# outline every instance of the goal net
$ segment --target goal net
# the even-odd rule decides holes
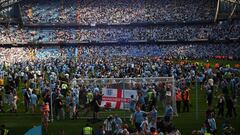
[[[125,112],[118,115],[123,115],[128,116],[128,112],[130,115],[129,107],[130,99],[132,95],[134,99],[138,100],[140,93],[144,97],[145,101],[145,105],[143,109],[146,111],[150,111],[151,104],[149,100],[149,93],[152,92],[155,100],[155,105],[154,105],[157,109],[159,116],[163,116],[165,109],[166,105],[170,104],[173,109],[174,115],[177,115],[175,97],[175,81],[173,77],[152,77],[148,78],[109,78],[87,79],[76,79],[77,84],[84,88],[85,90],[89,90],[95,93],[99,91],[102,95],[101,107],[105,110],[111,110],[105,112],[114,114],[114,111],[119,112]]]

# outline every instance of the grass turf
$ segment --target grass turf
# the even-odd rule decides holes
[[[200,129],[201,126],[205,119],[205,112],[207,108],[207,104],[205,99],[205,95],[203,91],[201,91],[198,87],[198,99],[197,101],[199,106],[198,107],[198,115],[196,118],[196,95],[195,86],[192,86],[190,93],[191,95],[191,103],[192,107],[190,108],[190,112],[186,113],[180,113],[178,117],[174,117],[173,121],[176,127],[180,130],[183,135],[190,135],[193,129]],[[27,130],[31,128],[35,125],[39,125],[41,122],[40,114],[30,114],[20,113],[14,114],[4,113],[0,113],[0,124],[5,124],[10,130],[12,135],[23,135]],[[90,123],[85,119],[81,119],[79,120],[64,120],[56,121],[56,120],[52,123],[49,124],[49,135],[59,135],[59,132],[62,128],[67,134],[68,135],[78,135],[81,133],[81,129],[83,128],[86,123]],[[235,129],[236,133],[240,134],[240,117],[235,118],[237,119],[231,119],[230,121],[232,125]],[[239,63],[240,63],[239,61],[223,61],[221,60],[215,61],[212,60],[209,62],[214,63],[216,62],[224,64],[229,63],[232,65]],[[221,127],[223,120],[224,119],[216,118],[218,131],[218,135],[222,134],[221,133]],[[122,115],[124,111],[110,111],[112,112],[107,112],[107,114],[101,114],[106,116],[109,114],[113,114],[118,113],[116,114]],[[94,128],[96,128],[103,123],[103,119],[101,122],[99,122],[91,124]],[[240,107],[239,102],[238,102],[237,107],[237,113],[239,113],[240,111]],[[20,110],[23,110],[23,105],[21,102],[18,106]],[[127,124],[131,125],[129,119],[125,119],[124,123],[129,123]],[[216,100],[214,100],[214,105],[216,104]],[[240,100],[238,97],[238,101],[239,101]],[[201,61],[199,62],[203,62],[205,61]],[[226,109],[225,112],[226,114]]]
[[[198,119],[196,119],[196,107],[195,105],[196,101],[195,92],[194,86],[191,91],[191,103],[192,107],[190,108],[190,112],[180,113],[178,117],[174,117],[174,123],[178,129],[182,132],[183,135],[190,135],[192,130],[196,129],[200,129],[202,123],[204,122],[205,118],[205,113],[207,106],[204,92],[199,89],[198,90],[199,96],[198,103],[199,107],[198,110]],[[0,124],[4,123],[10,130],[13,135],[20,135],[24,134],[27,130],[35,125],[36,125],[40,124],[41,120],[40,115],[38,114],[29,114],[21,113],[13,114],[5,113],[1,113],[0,116]],[[49,124],[49,134],[52,135],[58,135],[60,129],[63,129],[69,135],[77,135],[81,133],[81,129],[86,123],[90,123],[85,119],[81,119],[79,120],[64,120],[56,121],[56,120],[52,123]],[[240,133],[240,117],[235,118],[237,119],[231,119],[231,123],[236,130],[236,133]],[[224,119],[216,118],[218,130],[218,134],[220,134],[221,129],[221,125],[223,120]],[[120,115],[124,112],[122,111],[110,111],[112,112],[107,112],[107,114],[114,114],[116,113]],[[96,128],[104,122],[103,121],[92,124],[92,126]],[[130,124],[130,120],[126,118],[124,122]],[[238,103],[237,108],[237,112],[240,112],[239,106],[240,106]],[[215,103],[216,105],[216,101],[215,99]],[[103,116],[104,114],[100,115]]]

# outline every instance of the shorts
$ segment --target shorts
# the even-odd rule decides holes
[[[141,123],[135,123],[135,127],[137,131],[141,131],[141,126],[140,128]]]
[[[12,104],[13,109],[17,110],[17,104],[15,103]]]
[[[48,122],[49,121],[49,117],[48,116],[44,116],[43,118],[43,122]]]
[[[49,121],[49,114],[44,114],[42,117],[42,122],[44,123]]]

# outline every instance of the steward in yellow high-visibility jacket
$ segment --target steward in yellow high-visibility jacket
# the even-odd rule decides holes
[[[89,90],[87,94],[86,93],[87,102],[85,103],[89,104],[92,103],[94,97],[93,93]]]
[[[83,129],[82,131],[82,135],[95,135],[92,127],[90,127],[87,123],[86,125]]]

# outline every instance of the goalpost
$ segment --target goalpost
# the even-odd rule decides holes
[[[129,100],[131,95],[134,95],[134,98],[137,98],[137,92],[139,92],[143,93],[143,96],[147,97],[147,91],[151,89],[155,91],[156,91],[156,100],[157,98],[156,107],[158,112],[158,116],[163,117],[164,115],[165,107],[168,103],[172,106],[173,110],[173,114],[174,116],[178,116],[176,106],[175,96],[176,92],[175,80],[174,77],[149,77],[145,78],[105,78],[83,79],[76,79],[71,81],[73,82],[70,82],[71,87],[75,87],[75,85],[77,85],[84,89],[85,91],[89,90],[93,91],[98,90],[104,94],[102,98],[101,107],[104,108],[106,104],[110,103],[110,110],[112,111],[101,112],[104,114],[100,115],[105,118],[106,117],[111,114],[113,114],[117,113],[120,117],[124,118],[128,118],[130,116],[129,105]],[[79,116],[82,118],[90,118],[87,116]],[[51,119],[53,122],[53,113],[51,113]],[[81,97],[80,100],[82,100]],[[81,92],[80,95],[82,94]],[[117,110],[115,111],[112,110]]]
[[[146,98],[148,90],[151,90],[156,91],[156,100],[157,98],[156,106],[161,116],[164,114],[164,110],[166,105],[169,104],[173,107],[174,115],[177,115],[175,96],[175,81],[174,77],[148,77],[146,78],[106,78],[84,79],[77,79],[77,84],[85,87],[89,89],[90,90],[94,90],[94,88],[98,88],[104,95],[103,96],[103,100],[101,105],[103,108],[106,103],[106,102],[110,102],[113,106],[109,106],[113,109],[117,109],[128,110],[129,108],[129,100],[131,95],[134,95],[134,98],[137,98],[135,93],[140,92],[144,94],[142,95]]]

